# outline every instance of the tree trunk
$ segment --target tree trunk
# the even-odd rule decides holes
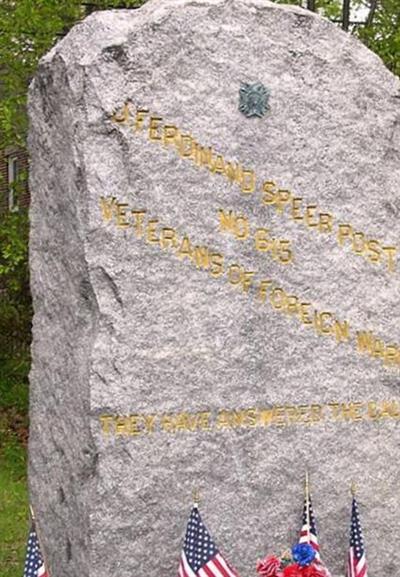
[[[343,0],[342,24],[342,28],[346,31],[350,30],[349,29],[350,17],[350,0]]]

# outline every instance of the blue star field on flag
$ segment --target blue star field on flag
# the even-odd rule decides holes
[[[347,577],[367,577],[367,568],[364,544],[357,501],[353,496],[352,505],[350,539],[350,544],[347,571]]]
[[[203,523],[197,508],[193,508],[187,528],[184,545],[184,550],[188,561],[193,570],[196,572],[212,558],[218,551],[208,532],[208,531]]]
[[[28,539],[27,548],[24,571],[23,577],[49,577],[49,575],[45,568],[44,560],[41,553],[37,535],[34,524],[32,524]]]
[[[179,569],[179,577],[238,577],[237,573],[228,564],[219,552],[200,516],[197,506],[193,506],[187,527]]]

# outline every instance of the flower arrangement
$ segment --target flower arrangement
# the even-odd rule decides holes
[[[316,553],[312,546],[306,543],[302,543],[294,546],[291,553],[285,553],[280,557],[270,555],[257,562],[256,570],[260,577],[330,577],[328,570],[319,562],[316,561]]]

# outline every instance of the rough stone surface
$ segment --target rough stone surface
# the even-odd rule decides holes
[[[400,576],[400,532],[398,419],[391,417],[374,420],[325,420],[312,425],[262,426],[131,436],[102,435],[99,415],[157,414],[298,405],[399,400],[399,369],[387,368],[377,359],[357,353],[354,341],[340,345],[271,306],[257,302],[255,286],[263,278],[350,323],[352,332],[366,327],[387,343],[400,343],[398,270],[391,274],[337,243],[334,235],[320,234],[260,203],[262,182],[270,179],[343,222],[390,246],[400,242],[400,184],[399,83],[367,48],[329,23],[298,8],[274,5],[264,0],[152,0],[139,10],[95,13],[73,29],[42,61],[30,93],[31,136],[31,273],[35,312],[31,392],[30,484],[53,577],[168,576],[175,575],[194,485],[201,487],[203,517],[220,548],[243,577],[253,575],[256,559],[269,551],[282,550],[294,542],[301,522],[303,472],[307,466],[312,474],[314,504],[323,556],[335,577],[342,575],[348,540],[351,480],[357,480],[371,576]],[[186,234],[197,244],[205,244],[224,254],[226,266],[236,262],[257,273],[248,295],[228,282],[226,273],[218,279],[174,254],[102,219],[99,197],[115,197]],[[173,148],[149,141],[146,130],[140,133],[110,118],[129,99],[132,111],[143,107],[229,158],[255,170],[258,184],[254,194],[245,195],[227,179],[178,156]],[[267,254],[256,253],[250,240],[240,241],[218,230],[218,211],[222,207],[250,217],[253,227],[268,227],[276,238],[290,238],[296,259],[285,267]],[[238,110],[240,82],[262,82],[271,92],[269,112],[262,118],[245,118]]]

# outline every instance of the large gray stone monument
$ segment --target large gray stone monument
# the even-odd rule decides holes
[[[256,558],[294,544],[301,524],[304,470],[310,471],[322,556],[335,577],[343,576],[348,540],[351,481],[356,481],[371,576],[400,576],[399,428],[400,410],[399,236],[400,232],[400,85],[373,53],[329,22],[299,8],[275,5],[265,0],[151,0],[139,10],[97,12],[78,25],[43,58],[30,90],[31,210],[31,275],[35,311],[31,384],[30,486],[52,577],[170,577],[176,574],[193,487],[201,489],[203,517],[221,550],[242,576],[254,575]]]

